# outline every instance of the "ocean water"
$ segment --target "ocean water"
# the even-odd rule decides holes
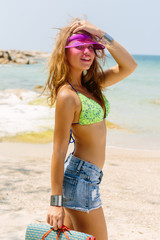
[[[105,89],[104,93],[110,102],[111,107],[111,111],[109,115],[108,120],[122,127],[125,130],[109,130],[109,136],[114,136],[113,139],[108,143],[121,147],[130,147],[148,149],[160,150],[160,69],[160,56],[135,55],[134,57],[138,64],[138,66],[134,73],[118,83]],[[47,72],[45,69],[45,63],[41,64],[25,65],[0,65],[0,137],[7,136],[30,131],[41,131],[45,129],[53,128],[54,120],[54,108],[48,108],[47,106],[35,105],[29,105],[28,103],[40,96],[33,89],[35,85],[44,85],[47,78]],[[104,69],[106,69],[116,64],[112,57],[108,57]],[[23,91],[18,95],[14,89],[22,89],[28,91]]]
[[[160,150],[160,56],[152,56],[136,55],[134,57],[138,64],[138,66],[134,73],[133,73],[125,79],[107,89],[106,94],[110,101],[112,110],[110,120],[117,124],[133,131],[131,135],[133,142],[131,140],[131,144],[136,148],[155,149]],[[125,146],[120,144],[121,139],[118,143],[121,146]],[[124,134],[124,138],[126,137]],[[125,144],[128,145],[128,143]]]

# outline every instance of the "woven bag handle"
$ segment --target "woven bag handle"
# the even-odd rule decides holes
[[[86,240],[96,240],[96,239],[93,235],[92,238],[88,236]]]
[[[57,239],[55,240],[59,240],[60,233],[63,232],[67,239],[68,240],[70,240],[66,232],[67,231],[71,230],[64,225],[62,225],[62,227],[59,231],[57,235]],[[49,233],[55,229],[53,228],[52,228],[49,230],[43,235],[42,240],[45,240],[45,237],[48,236]]]

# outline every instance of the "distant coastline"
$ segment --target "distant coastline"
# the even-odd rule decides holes
[[[49,56],[52,54],[45,52],[38,51],[32,50],[34,51],[24,50],[11,50],[7,51],[7,50],[0,49],[0,64],[33,64],[38,63],[43,60],[49,58]]]

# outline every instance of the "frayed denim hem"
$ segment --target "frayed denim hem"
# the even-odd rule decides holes
[[[99,206],[89,209],[86,209],[78,207],[64,206],[62,207],[74,210],[79,211],[85,212],[89,214],[90,211],[100,208],[102,205],[101,203]]]

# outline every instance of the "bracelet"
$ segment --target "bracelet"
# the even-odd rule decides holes
[[[105,44],[106,43],[111,44],[114,39],[108,34],[106,32],[102,38],[102,42],[103,40]]]
[[[51,195],[50,204],[50,206],[63,206],[63,200],[62,195]]]

